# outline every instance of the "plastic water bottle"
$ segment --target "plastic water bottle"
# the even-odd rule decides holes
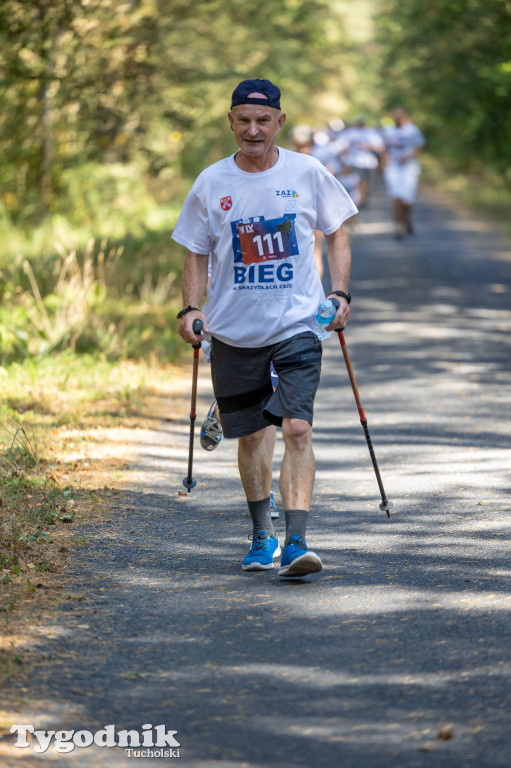
[[[331,335],[332,331],[326,331],[325,328],[334,318],[336,314],[336,308],[330,299],[326,299],[318,308],[314,331],[317,337],[320,341],[324,341]]]

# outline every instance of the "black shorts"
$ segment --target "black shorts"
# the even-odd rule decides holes
[[[312,425],[314,400],[320,379],[321,369],[322,345],[313,332],[307,331],[278,343],[259,348],[237,348],[213,338],[211,359],[213,388],[219,409],[223,432],[226,438],[236,438],[252,434],[272,424],[281,426],[284,418],[296,418],[306,420]],[[271,361],[280,379],[277,389],[273,390],[270,373]]]

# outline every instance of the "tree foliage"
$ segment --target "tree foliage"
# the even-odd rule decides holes
[[[381,87],[385,95],[387,106],[403,102],[426,131],[430,150],[466,168],[489,166],[505,175],[511,165],[511,146],[508,136],[511,119],[511,3],[507,0],[430,0],[426,3],[420,0],[382,0],[378,17],[378,37],[381,53]]]
[[[137,8],[130,2],[115,3],[107,0],[6,0],[2,4],[0,20],[0,40],[1,88],[4,108],[0,117],[0,139],[3,158],[3,188],[8,191],[7,202],[11,210],[31,203],[51,207],[60,189],[61,174],[65,169],[93,161],[127,160],[141,145],[139,133],[143,130],[145,106],[154,96],[157,85],[155,61],[152,56],[157,40],[158,21],[155,14],[147,13],[143,3]]]
[[[313,125],[337,116],[347,121],[362,111],[376,118],[384,109],[402,102],[425,132],[428,150],[466,170],[483,166],[496,170],[510,182],[511,148],[507,136],[511,115],[511,0],[295,0],[2,0],[0,7],[0,232],[4,245],[0,261],[0,359],[12,359],[66,346],[99,349],[105,354],[136,355],[158,345],[150,333],[160,333],[156,315],[165,306],[159,339],[167,353],[182,254],[169,245],[168,232],[190,182],[206,165],[236,149],[226,118],[231,91],[241,79],[256,77],[270,78],[281,86],[288,125],[303,121]],[[77,268],[72,281],[61,253],[75,254]],[[101,267],[91,284],[86,280]],[[147,306],[159,307],[154,317]]]
[[[238,81],[246,77],[268,77],[281,84],[289,124],[305,120],[312,124],[334,117],[347,119],[361,110],[377,116],[381,106],[404,102],[427,135],[428,148],[467,167],[485,163],[505,175],[510,164],[511,147],[507,139],[510,111],[511,51],[510,0],[359,0],[356,4],[343,0],[188,0],[4,0],[0,5],[0,153],[0,181],[4,211],[17,224],[56,211],[69,219],[87,216],[87,206],[112,207],[118,185],[132,175],[119,170],[131,166],[152,193],[164,201],[179,199],[186,185],[204,166],[235,148],[225,122],[229,95]],[[376,34],[371,37],[371,15],[374,11]]]
[[[342,32],[342,21],[326,0],[284,0],[276,5],[265,0],[61,0],[3,0],[0,11],[0,91],[3,107],[0,117],[0,148],[3,159],[1,179],[6,207],[14,215],[32,205],[37,210],[54,210],[65,203],[67,171],[93,163],[136,162],[141,170],[156,178],[163,171],[167,184],[198,172],[206,163],[232,147],[225,122],[229,94],[240,79],[259,76],[277,79],[285,91],[287,104],[299,114],[310,100],[310,93],[322,93],[327,76],[339,71],[338,61],[351,47]]]

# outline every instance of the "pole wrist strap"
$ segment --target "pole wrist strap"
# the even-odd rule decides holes
[[[182,309],[177,315],[177,319],[181,319],[187,313],[192,311],[196,311],[200,312],[201,310],[197,308],[190,305],[186,306],[188,307]]]
[[[340,290],[334,290],[336,291],[331,291],[329,295],[335,295],[343,298],[347,301],[348,305],[351,303],[351,298],[352,298],[350,293],[346,293]]]

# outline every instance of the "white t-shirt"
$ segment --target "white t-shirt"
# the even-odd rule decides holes
[[[344,159],[345,164],[361,170],[368,169],[375,169],[378,165],[377,153],[383,152],[385,146],[381,138],[375,129],[365,126],[353,126],[345,130],[342,136],[348,142],[349,146],[348,152]]]
[[[317,159],[339,180],[339,174],[341,170],[341,156],[346,150],[349,144],[341,139],[337,139],[332,141],[328,140],[328,143],[321,145],[315,145],[310,154]]]
[[[234,347],[258,347],[276,343],[301,332],[314,329],[316,309],[325,297],[314,259],[314,229],[331,234],[358,210],[341,184],[315,158],[280,148],[278,161],[270,170],[251,174],[238,168],[233,155],[206,168],[196,180],[184,203],[172,238],[192,252],[211,256],[211,275],[206,302],[203,309],[213,336]]]
[[[418,127],[411,123],[404,123],[401,127],[393,126],[385,130],[384,137],[390,163],[398,163],[401,157],[408,154],[413,149],[424,147],[425,141],[424,136]],[[411,158],[408,162],[418,162],[415,158]]]

